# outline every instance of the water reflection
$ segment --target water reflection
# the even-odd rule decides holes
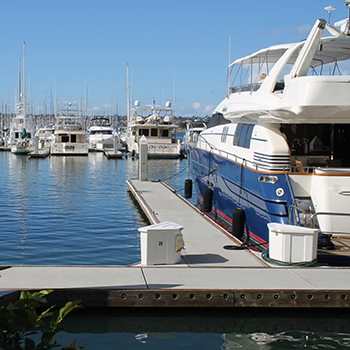
[[[350,321],[346,312],[337,310],[313,310],[311,318],[309,311],[307,318],[303,310],[243,310],[190,310],[186,309],[140,310],[93,310],[72,314],[65,322],[66,332],[62,339],[78,338],[79,344],[89,349],[89,345],[97,340],[106,344],[110,344],[112,338],[117,344],[119,341],[131,348],[151,343],[154,348],[167,347],[167,349],[183,348],[185,339],[186,348],[192,348],[200,344],[201,349],[268,349],[290,349],[299,348],[322,349],[348,349],[350,345]],[[114,347],[104,347],[104,349],[114,349]]]

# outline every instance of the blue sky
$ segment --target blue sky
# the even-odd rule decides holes
[[[140,101],[142,105],[150,104],[154,98],[160,106],[168,100],[173,101],[175,90],[175,114],[185,116],[208,116],[224,96],[226,73],[229,57],[229,41],[231,36],[231,61],[268,46],[281,43],[299,41],[305,38],[318,17],[328,19],[328,13],[323,9],[331,3],[321,0],[268,1],[206,0],[5,0],[0,0],[1,7],[0,64],[0,91],[4,104],[10,102],[13,107],[18,77],[18,63],[22,56],[22,42],[26,41],[26,85],[36,111],[40,110],[46,101],[47,106],[59,100],[84,100],[88,91],[88,108],[96,113],[109,113],[111,104],[113,114],[117,101],[119,114],[126,114],[126,66],[128,62],[132,98]],[[345,18],[348,14],[342,0],[333,0],[331,4],[338,9],[332,13],[331,23]]]

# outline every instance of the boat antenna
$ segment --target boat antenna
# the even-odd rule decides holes
[[[328,24],[330,24],[331,12],[336,9],[336,8],[330,5],[324,8],[327,12],[328,10]]]
[[[345,0],[345,1],[344,5],[348,8],[349,14],[348,18],[347,31],[347,35],[349,35],[350,33],[350,0]]]

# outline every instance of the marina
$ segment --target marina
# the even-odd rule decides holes
[[[207,289],[208,274],[214,264],[192,268],[193,274],[186,277],[174,272],[179,269],[188,271],[188,265],[182,262],[181,266],[152,266],[148,268],[132,265],[140,259],[140,239],[138,229],[151,224],[128,194],[127,180],[138,178],[138,162],[131,158],[108,161],[102,152],[90,152],[88,157],[49,157],[45,159],[31,159],[6,152],[0,152],[0,168],[3,175],[2,195],[8,196],[8,204],[2,206],[3,228],[1,232],[3,249],[1,256],[2,266],[13,266],[0,272],[0,283],[6,281],[7,287],[19,287],[25,283],[29,287],[49,286],[62,287],[56,289],[49,301],[57,305],[73,298],[83,300],[87,306],[83,313],[76,311],[64,325],[68,328],[57,339],[70,339],[73,335],[84,345],[102,341],[106,344],[117,336],[131,344],[135,344],[135,333],[144,335],[142,339],[155,343],[172,333],[174,345],[186,338],[190,345],[194,341],[204,345],[210,338],[216,344],[231,344],[233,340],[258,347],[251,334],[259,333],[263,337],[273,333],[276,340],[282,332],[289,334],[296,341],[302,341],[304,332],[318,332],[320,336],[327,335],[331,344],[344,338],[337,332],[348,332],[348,321],[330,310],[343,310],[346,280],[339,281],[338,268],[327,282],[321,276],[312,274],[312,286],[321,288],[306,294],[311,285],[302,283],[301,277],[306,280],[313,269],[297,268],[290,272],[293,279],[293,287],[306,288],[291,294],[278,291],[280,305],[287,304],[291,306],[297,303],[292,297],[297,296],[300,306],[302,301],[327,308],[327,316],[317,317],[319,308],[311,306],[314,311],[312,318],[304,318],[304,307],[288,307],[288,319],[284,307],[270,307],[268,322],[261,313],[266,314],[266,303],[272,301],[276,305],[276,291],[286,276],[281,280],[284,268],[277,267],[278,276],[274,272],[275,268],[268,268],[272,273],[264,283],[276,288],[259,294],[247,294],[243,308],[241,296],[232,292],[239,282],[246,292],[255,286],[254,279],[262,286],[261,269],[267,269],[266,265],[253,255],[254,264],[262,264],[254,274],[250,268],[226,266],[218,269],[211,289]],[[185,160],[149,160],[149,182],[131,181],[147,200],[147,185],[158,187],[176,197],[166,186],[154,181],[162,178],[180,194],[187,176]],[[230,245],[235,243],[218,228],[219,235]],[[28,187],[16,187],[22,178],[27,178]],[[154,207],[160,219],[172,219]],[[243,251],[229,251],[235,256],[251,254]],[[240,301],[242,307],[232,307],[235,298]],[[203,256],[197,256],[197,262],[203,264]],[[66,196],[58,200],[64,187]],[[154,310],[150,319],[148,311],[150,307]],[[252,314],[251,309],[262,311],[258,314]],[[327,292],[322,289],[325,285],[320,282],[327,283]],[[221,249],[220,255],[230,252]],[[154,336],[152,332],[158,332],[160,338]],[[100,328],[90,326],[96,322]],[[224,300],[224,293],[231,299]],[[93,311],[97,306],[99,310],[97,314]],[[235,314],[230,314],[228,310],[235,310]],[[207,297],[210,293],[213,303]],[[117,184],[112,189],[110,183]],[[230,271],[236,270],[234,277]],[[182,307],[192,311],[185,312]],[[179,303],[175,304],[174,295]],[[10,296],[16,298],[16,292]],[[317,344],[319,338],[313,338]]]
[[[52,336],[51,345],[80,349],[150,348],[189,349],[269,349],[312,348],[349,349],[350,323],[347,313],[350,307],[350,72],[350,0],[341,1],[323,8],[316,0],[292,5],[299,10],[297,17],[287,13],[284,5],[260,3],[234,5],[226,0],[216,4],[193,2],[178,4],[132,2],[120,3],[55,3],[35,5],[20,0],[21,5],[4,4],[4,28],[20,13],[21,24],[4,36],[6,52],[2,57],[0,132],[0,226],[0,307],[0,348],[10,347],[13,339],[16,348],[38,348]],[[41,321],[56,308],[50,323]],[[220,26],[207,25],[220,17]],[[16,59],[21,53],[16,80]],[[63,329],[54,328],[62,320]],[[40,315],[41,307],[50,309]],[[144,22],[155,15],[157,20]]]

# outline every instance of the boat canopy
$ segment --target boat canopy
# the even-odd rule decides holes
[[[311,64],[311,67],[317,67],[321,65],[350,59],[350,36],[336,36],[321,38],[320,44]],[[239,65],[252,64],[260,64],[263,62],[271,63],[272,64],[276,63],[287,50],[298,45],[301,47],[300,43],[290,43],[286,44],[276,45],[262,49],[252,54],[242,58],[239,58],[229,65],[229,68]],[[288,63],[293,65],[300,51],[296,50],[291,57]]]

